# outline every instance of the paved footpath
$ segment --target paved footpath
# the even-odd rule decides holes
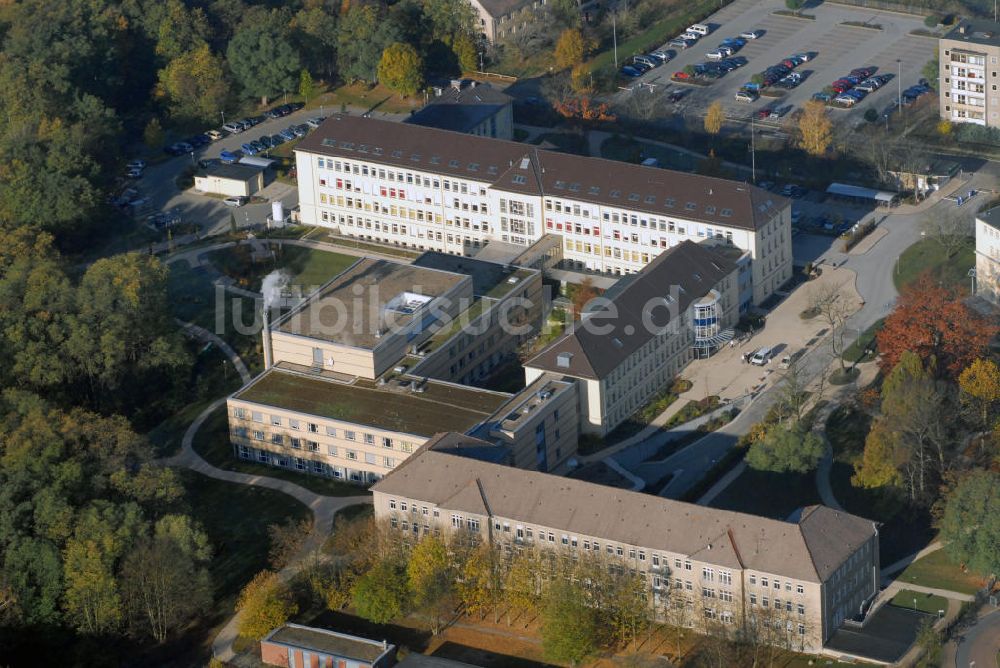
[[[294,498],[309,508],[313,515],[312,527],[298,554],[287,567],[279,571],[279,577],[286,581],[296,573],[303,558],[317,551],[331,532],[336,513],[348,506],[371,503],[373,498],[369,495],[335,497],[318,494],[290,481],[269,477],[219,469],[206,461],[193,450],[193,439],[208,417],[216,410],[225,404],[227,397],[221,397],[204,409],[190,425],[183,436],[181,452],[172,457],[161,460],[162,464],[191,470],[217,480],[266,488],[282,492]],[[237,612],[227,623],[214,640],[212,646],[213,656],[223,661],[230,661],[235,655],[231,647],[237,636],[240,616]],[[245,380],[249,380],[250,376],[243,361],[225,342],[200,327],[184,323],[185,328],[203,340],[212,341],[226,354]]]

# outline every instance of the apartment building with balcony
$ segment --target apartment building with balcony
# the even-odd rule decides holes
[[[1000,127],[1000,76],[1000,23],[978,19],[963,19],[945,36],[939,40],[940,84],[940,118],[955,122],[973,123],[990,127]]]
[[[621,276],[636,273],[662,252],[685,241],[735,248],[746,254],[741,280],[741,311],[764,301],[792,276],[790,201],[745,183],[551,151],[513,142],[367,118],[334,115],[296,148],[301,221],[347,236],[420,250],[436,250],[452,254],[475,255],[491,240],[527,247],[549,234],[562,239],[562,261],[569,266]]]
[[[705,245],[685,241],[660,254],[637,274],[623,278],[605,294],[601,304],[584,314],[571,330],[524,363],[526,378],[529,383],[540,377],[574,378],[579,386],[581,431],[603,435],[611,431],[671,383],[696,355],[707,355],[731,339],[738,316],[738,268],[735,262]]]
[[[375,515],[409,538],[449,532],[510,549],[536,548],[562,551],[573,557],[598,556],[619,567],[643,574],[648,583],[650,613],[663,620],[671,604],[688,607],[687,624],[698,627],[707,622],[743,629],[764,623],[779,627],[781,644],[805,651],[818,651],[845,619],[858,615],[879,590],[878,532],[874,522],[823,506],[809,506],[783,521],[701,506],[464,457],[433,448],[440,435],[373,488]]]
[[[976,240],[975,253],[976,260],[975,269],[975,294],[987,300],[996,305],[1000,306],[1000,206],[989,210],[978,215],[975,222],[975,236]]]

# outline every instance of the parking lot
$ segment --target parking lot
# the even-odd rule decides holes
[[[637,82],[664,85],[670,90],[690,89],[674,110],[689,115],[700,115],[713,101],[720,100],[729,118],[744,118],[766,106],[791,106],[798,110],[816,93],[857,67],[874,66],[877,73],[893,74],[893,80],[850,108],[829,107],[834,120],[852,118],[856,123],[868,108],[874,108],[881,113],[897,96],[897,73],[904,89],[917,83],[925,64],[935,54],[936,40],[908,34],[915,29],[924,28],[921,17],[824,4],[803,12],[817,16],[815,21],[772,14],[775,10],[784,9],[784,0],[737,0],[702,22],[712,27],[712,32],[685,50],[672,49],[678,53],[673,60],[623,85],[633,86]],[[765,31],[761,37],[749,41],[735,54],[749,59],[748,64],[705,86],[671,82],[673,73],[706,60],[705,54],[716,49],[722,40],[752,29]],[[794,69],[804,77],[802,83],[779,98],[764,96],[752,103],[737,102],[734,95],[752,76],[794,54],[812,52],[816,57]],[[882,31],[844,25],[847,21],[881,25]],[[664,44],[663,50],[674,48]]]

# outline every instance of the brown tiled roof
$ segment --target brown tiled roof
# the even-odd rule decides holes
[[[301,142],[296,150],[321,155],[355,159],[486,182],[501,190],[579,200],[667,217],[673,217],[752,230],[769,220],[787,205],[786,199],[742,182],[608,160],[548,151],[535,146],[421,126],[353,116],[334,115]]]
[[[598,333],[597,329],[580,324],[526,362],[525,366],[580,378],[600,379],[605,377],[656,334],[645,323],[646,317],[657,327],[665,326],[673,314],[684,314],[693,301],[704,296],[723,278],[735,269],[734,262],[705,246],[689,241],[685,241],[660,254],[637,274],[621,279],[627,284],[615,293],[606,295],[614,308],[601,308],[583,315],[584,319],[595,318],[594,322],[612,331]],[[559,355],[569,354],[568,366],[558,365]],[[663,298],[670,300],[669,309],[664,307]],[[610,317],[615,311],[618,317]]]
[[[782,521],[682,502],[583,481],[489,463],[426,449],[411,456],[406,462],[372,487],[374,492],[433,503],[444,510],[484,515],[487,507],[493,516],[584,536],[613,541],[647,549],[678,553],[724,567],[749,569],[810,582],[824,582],[838,566],[876,532],[870,520],[821,506],[805,507],[798,522]]]

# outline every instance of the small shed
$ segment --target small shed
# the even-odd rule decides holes
[[[395,664],[396,652],[395,646],[384,641],[375,641],[329,630],[289,623],[272,631],[260,641],[261,661],[266,664],[286,668],[388,668]]]
[[[228,196],[238,196],[249,197],[264,187],[263,169],[257,166],[234,164],[213,164],[194,176],[194,185],[195,189],[202,192]]]

